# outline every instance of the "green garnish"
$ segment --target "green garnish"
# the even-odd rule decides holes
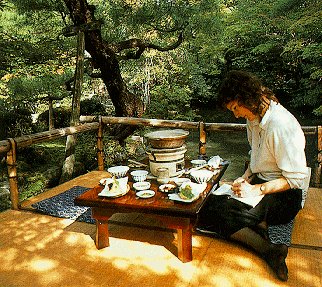
[[[179,197],[186,200],[192,199],[194,196],[194,194],[192,192],[192,187],[190,185],[186,185],[185,187],[180,189]]]

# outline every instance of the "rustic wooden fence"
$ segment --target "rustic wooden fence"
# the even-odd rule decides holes
[[[17,168],[16,153],[17,149],[29,146],[33,144],[39,143],[52,140],[66,136],[79,133],[96,130],[97,132],[97,148],[98,170],[104,170],[103,134],[103,126],[117,124],[152,127],[159,128],[179,128],[193,130],[199,130],[199,155],[206,155],[206,137],[208,132],[229,131],[239,131],[246,130],[246,124],[218,123],[211,123],[167,120],[123,117],[110,117],[80,116],[81,125],[48,131],[4,140],[0,141],[0,154],[6,153],[6,161],[7,165],[10,189],[10,194],[12,209],[19,209],[20,204],[18,195]],[[313,135],[317,137],[316,158],[316,165],[313,169],[313,177],[312,186],[321,187],[322,142],[322,126],[303,126],[302,129],[306,135]]]

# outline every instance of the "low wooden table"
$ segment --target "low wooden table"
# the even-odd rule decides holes
[[[219,181],[227,167],[226,165],[221,168],[220,173],[215,176],[207,185],[206,189],[197,200],[192,203],[181,203],[168,199],[167,194],[158,191],[158,185],[156,181],[151,180],[151,189],[157,193],[154,197],[147,199],[141,199],[136,197],[135,192],[132,187],[133,182],[129,182],[130,188],[129,192],[124,196],[115,198],[98,197],[98,193],[102,191],[103,187],[99,185],[91,189],[75,199],[75,204],[81,206],[87,206],[92,208],[92,216],[96,221],[96,247],[99,249],[109,246],[108,220],[114,213],[143,213],[157,218],[163,222],[167,228],[177,229],[178,239],[178,258],[183,262],[188,262],[192,260],[192,229],[197,219],[199,211],[204,204],[211,191]]]

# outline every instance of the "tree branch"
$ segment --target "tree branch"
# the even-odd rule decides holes
[[[138,49],[135,51],[131,51],[129,52],[124,56],[120,58],[125,59],[138,59],[143,53],[148,48],[157,50],[162,52],[176,49],[183,41],[183,33],[181,32],[178,37],[177,41],[174,43],[168,46],[164,47],[150,43],[135,38],[124,41],[118,43],[113,45],[111,48],[117,53],[127,49]]]

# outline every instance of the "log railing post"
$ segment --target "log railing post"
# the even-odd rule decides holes
[[[205,123],[203,122],[199,122],[199,156],[203,158],[204,157],[206,156],[206,138]]]
[[[314,175],[313,182],[314,186],[320,188],[322,185],[322,144],[322,126],[318,126],[317,139],[317,153],[318,151],[317,157],[317,161],[316,166],[314,171]]]
[[[97,151],[98,169],[99,171],[103,171],[104,169],[104,159],[103,142],[103,125],[102,118],[103,117],[99,116],[99,125],[97,135]]]
[[[9,181],[10,189],[10,193],[11,205],[12,209],[17,210],[19,209],[19,195],[18,191],[17,174],[16,150],[16,143],[14,139],[10,138],[9,139],[10,145],[10,149],[7,153],[6,161],[7,165]]]

